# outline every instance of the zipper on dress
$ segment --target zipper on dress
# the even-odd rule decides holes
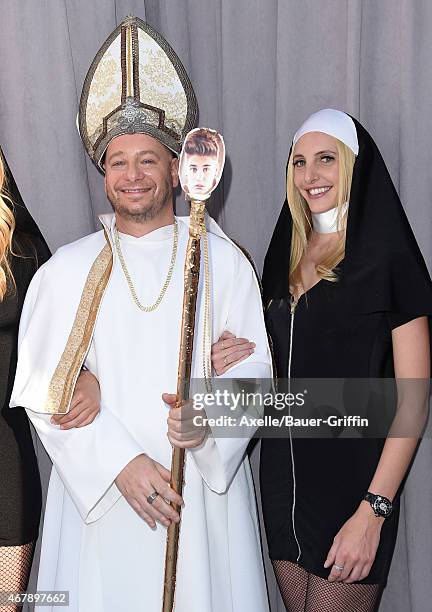
[[[293,447],[291,427],[289,427],[290,452],[291,458],[293,485],[293,500],[291,514],[293,534],[298,548],[298,555],[295,563],[298,563],[301,556],[301,547],[297,536],[295,524],[296,491],[296,480]],[[292,359],[293,339],[295,312],[298,303],[292,295],[291,297],[290,310],[291,314],[290,321],[290,339],[289,346],[288,369],[288,394],[291,394],[291,371]],[[291,416],[291,407],[289,404],[289,416]]]

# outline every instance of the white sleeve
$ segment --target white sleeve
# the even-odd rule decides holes
[[[112,412],[102,406],[100,413],[93,422],[85,427],[63,430],[50,422],[51,415],[37,413],[27,409],[26,411],[64,484],[84,521],[90,523],[97,520],[111,508],[121,495],[114,482],[115,478],[132,459],[144,452],[143,450]]]
[[[266,388],[263,392],[268,391],[271,386],[272,374],[271,357],[264,320],[261,296],[257,280],[252,267],[243,255],[238,252],[237,257],[237,270],[234,276],[234,282],[230,306],[225,328],[238,337],[245,337],[257,344],[254,353],[244,361],[231,368],[224,374],[216,378],[215,382],[221,387],[221,379],[226,379],[226,389],[231,388],[230,379],[255,379],[263,381]],[[189,451],[203,479],[211,489],[218,493],[224,493],[228,488],[235,474],[244,458],[249,441],[254,432],[253,428],[247,427],[240,437],[222,437],[220,428],[215,431],[215,435],[210,434],[202,446]]]
[[[40,438],[84,521],[88,523],[99,519],[121,496],[113,480],[134,457],[144,452],[134,439],[112,412],[102,406],[99,416],[88,426],[64,431],[50,422],[51,415],[34,410],[43,403],[49,381],[49,374],[34,349],[25,351],[29,344],[28,331],[32,321],[39,293],[43,291],[41,287],[46,266],[42,266],[33,278],[27,293],[21,317],[19,335],[19,358],[17,372],[17,377],[11,399],[11,407],[20,406],[24,407]],[[38,335],[46,333],[43,328]],[[38,344],[43,347],[43,339]]]

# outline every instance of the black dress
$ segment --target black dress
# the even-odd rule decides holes
[[[368,439],[340,438],[307,439],[294,437],[292,441],[296,482],[294,520],[292,514],[294,489],[290,445],[290,439],[263,439],[261,454],[261,487],[265,525],[271,559],[297,561],[306,570],[324,578],[328,577],[330,570],[323,567],[334,537],[343,525],[355,512],[372,479],[382,451],[384,440],[377,438]],[[374,378],[394,376],[391,337],[391,329],[409,321],[414,315],[392,315],[381,313],[348,315],[343,307],[343,284],[321,280],[299,299],[294,315],[291,314],[289,299],[277,299],[272,301],[267,311],[267,328],[273,340],[276,370],[280,378],[287,378],[291,317],[294,316],[291,371],[291,378]],[[379,547],[370,575],[362,582],[372,584],[385,582],[395,545],[399,510],[399,496],[395,500],[393,514],[383,525]],[[297,540],[294,536],[293,521]]]
[[[39,474],[28,419],[23,408],[8,408],[16,367],[18,330],[20,315],[28,286],[37,268],[49,258],[49,252],[45,243],[39,237],[20,235],[17,231],[13,250],[23,256],[11,257],[11,265],[16,284],[16,292],[9,291],[0,304],[0,404],[1,408],[0,423],[0,489],[1,493],[0,514],[0,546],[10,546],[21,545],[37,539],[39,526],[41,506],[41,491]]]

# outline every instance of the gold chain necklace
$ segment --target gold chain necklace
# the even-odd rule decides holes
[[[127,267],[120,245],[119,235],[117,227],[114,228],[114,241],[117,254],[133,300],[138,308],[142,311],[147,312],[152,312],[159,306],[167,290],[171,280],[176,259],[178,243],[178,227],[177,218],[174,221],[174,233],[173,246],[170,264],[165,282],[158,297],[152,305],[146,306],[141,303],[138,297]]]

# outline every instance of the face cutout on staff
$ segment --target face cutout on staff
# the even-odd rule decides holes
[[[225,148],[222,136],[216,131],[206,128],[198,128],[191,131],[186,137],[180,157],[179,176],[183,191],[192,199],[202,201],[208,199],[220,181],[225,161]]]

